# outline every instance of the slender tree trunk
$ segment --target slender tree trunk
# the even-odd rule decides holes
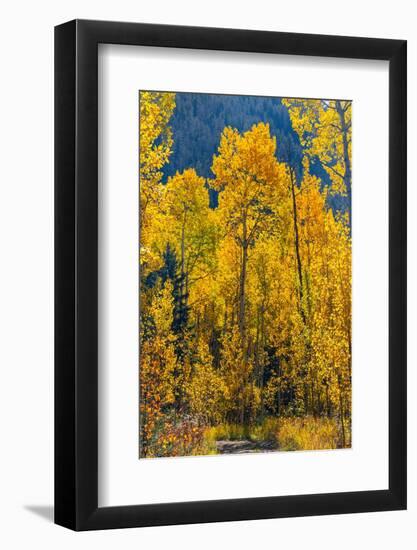
[[[326,398],[327,416],[330,417],[331,415],[331,410],[329,392],[329,383],[326,379]]]
[[[344,419],[344,410],[342,392],[341,384],[340,379],[340,375],[338,376],[339,396],[340,417],[341,418],[342,438],[342,445],[344,449],[346,445],[346,437]]]
[[[303,290],[302,267],[300,251],[300,245],[298,225],[297,207],[296,202],[295,191],[296,181],[294,170],[290,167],[291,190],[292,196],[293,214],[294,236],[295,248],[297,265],[297,269],[299,281],[299,288],[300,310],[304,325],[306,321],[303,304]]]
[[[315,386],[313,378],[310,383],[311,387],[311,414],[314,416],[312,417],[316,417],[315,397]]]
[[[260,376],[260,361],[259,357],[260,353],[260,309],[259,307],[257,308],[256,327],[255,347],[254,354],[254,359],[255,371],[258,384],[259,387],[261,383]]]
[[[242,377],[241,392],[241,402],[240,421],[243,425],[245,416],[245,396],[244,396],[246,384],[247,351],[246,334],[246,317],[245,319],[246,291],[247,265],[248,255],[247,228],[247,215],[244,210],[242,217],[242,237],[241,250],[242,254],[241,259],[241,265],[239,285],[239,300],[238,323],[242,349],[243,359],[243,368],[244,372]]]
[[[239,329],[242,341],[242,345],[246,344],[245,343],[246,321],[245,316],[245,299],[247,271],[248,250],[247,233],[247,223],[246,214],[244,214],[242,224],[242,248],[241,269],[240,273],[239,294]]]
[[[336,101],[336,110],[339,116],[342,136],[343,148],[343,157],[345,168],[344,176],[343,178],[346,189],[347,194],[350,200],[351,196],[351,161],[349,155],[349,148],[348,135],[349,127],[347,121],[346,123],[345,111],[340,101]]]
[[[263,422],[265,412],[264,397],[264,375],[265,367],[264,356],[266,340],[265,331],[265,317],[264,319],[265,306],[266,305],[262,304],[261,313],[261,331],[260,329],[261,336],[260,340],[261,342],[261,346],[262,354],[260,364],[260,378],[261,400],[261,419]]]
[[[180,288],[181,302],[182,302],[184,298],[185,272],[185,237],[186,215],[186,211],[184,211],[183,221],[181,231],[181,279]]]
[[[277,369],[278,375],[278,387],[276,401],[277,412],[277,416],[280,417],[281,409],[281,376],[282,374],[281,359],[282,358],[278,357],[278,365]]]
[[[187,213],[184,207],[181,229],[180,254],[180,276],[178,298],[177,321],[177,330],[180,335],[178,342],[178,356],[181,360],[178,364],[178,369],[175,373],[175,387],[174,391],[176,398],[176,405],[174,414],[176,419],[176,411],[181,411],[183,404],[183,392],[181,379],[184,375],[183,361],[184,359],[186,342],[184,337],[180,334],[184,331],[187,320],[186,315],[187,315],[186,282],[185,257],[185,233]]]

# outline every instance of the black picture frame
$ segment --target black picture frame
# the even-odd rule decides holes
[[[406,507],[406,41],[213,28],[205,28],[97,21],[75,20],[55,27],[55,523],[76,530],[87,530],[225,521],[378,511],[401,510]],[[382,490],[189,502],[103,507],[98,507],[98,284],[98,43],[199,49],[379,60],[389,61],[389,489]]]

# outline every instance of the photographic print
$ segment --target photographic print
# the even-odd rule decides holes
[[[139,458],[168,457],[350,448],[352,443],[351,422],[351,266],[352,102],[347,100],[247,96],[163,91],[139,91],[139,99],[139,407]]]

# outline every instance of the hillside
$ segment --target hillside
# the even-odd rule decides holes
[[[173,133],[174,143],[170,161],[164,168],[164,182],[169,177],[190,167],[194,167],[199,175],[209,178],[214,177],[211,169],[212,159],[217,150],[221,133],[225,126],[232,126],[242,132],[249,130],[256,122],[269,122],[271,134],[277,137],[277,156],[280,161],[288,161],[288,155],[301,177],[301,148],[298,137],[292,128],[288,111],[279,98],[251,96],[239,96],[215,94],[176,93],[176,106],[170,122]],[[345,211],[350,208],[350,200],[346,197],[335,196],[329,199],[330,206],[335,210]],[[321,179],[324,186],[329,184],[328,176],[318,160],[312,165],[312,173]],[[211,191],[211,207],[217,206],[217,194]]]

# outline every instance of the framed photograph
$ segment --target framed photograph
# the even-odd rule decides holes
[[[76,20],[55,28],[55,320],[55,523],[76,530],[85,530],[406,509],[406,41],[394,40]]]

